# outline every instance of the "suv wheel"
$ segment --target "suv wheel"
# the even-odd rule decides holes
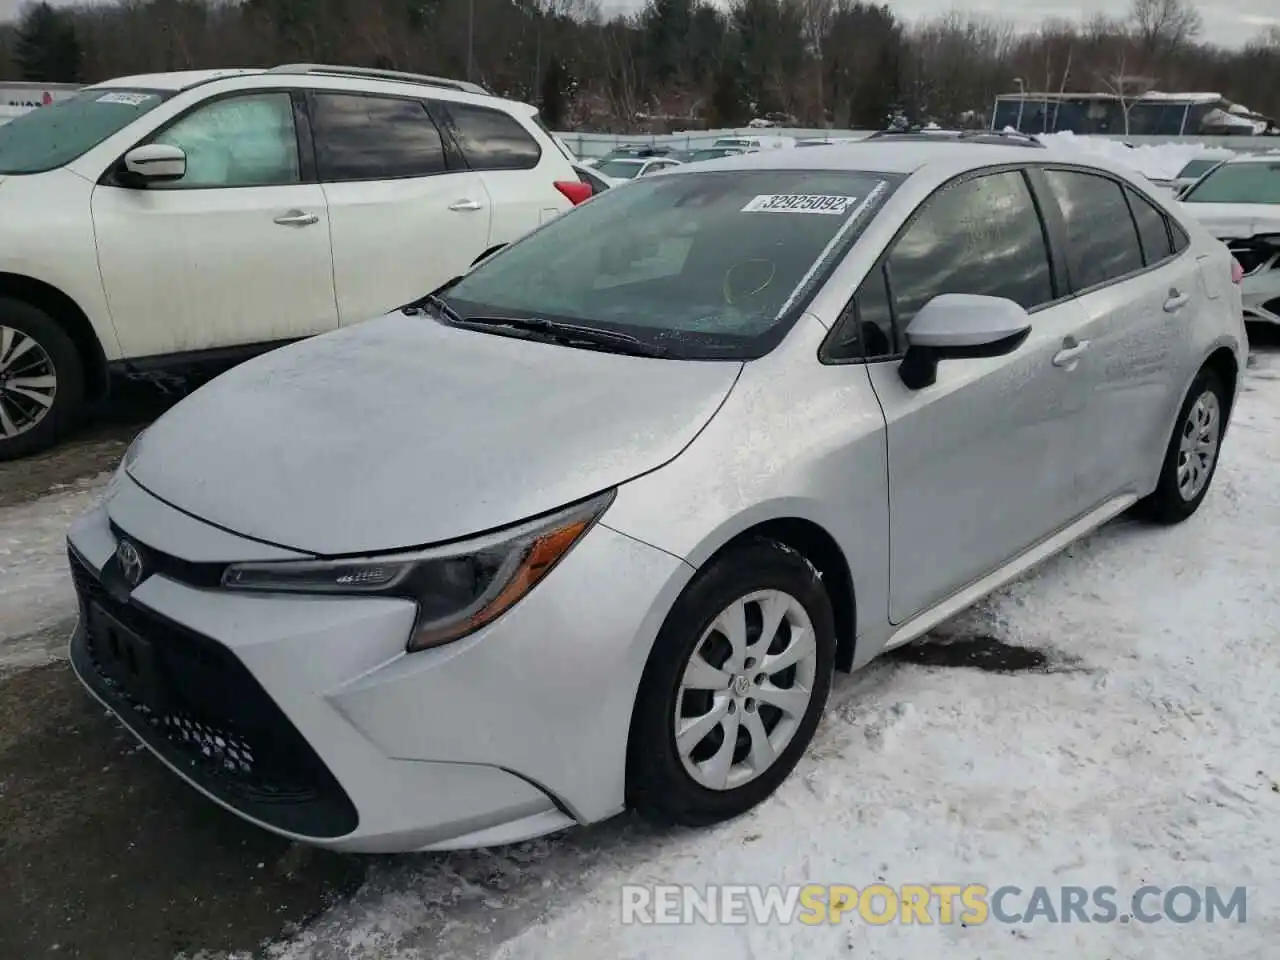
[[[56,321],[43,311],[23,301],[0,297],[0,461],[13,459],[50,447],[80,409],[84,393],[83,365],[72,340]]]

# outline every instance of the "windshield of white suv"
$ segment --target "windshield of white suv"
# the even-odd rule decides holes
[[[446,290],[444,300],[460,317],[540,319],[627,334],[680,359],[752,359],[772,349],[902,178],[870,172],[783,170],[701,171],[636,181],[625,189],[605,192],[494,255]]]
[[[98,88],[85,91],[49,106],[35,108],[0,127],[0,175],[16,175],[42,173],[62,166],[76,159],[167,99],[171,94],[165,91],[113,88]]]
[[[1196,203],[1257,204],[1280,204],[1280,159],[1274,162],[1259,162],[1225,163],[1207,174],[1200,180],[1181,198],[1183,202]]]

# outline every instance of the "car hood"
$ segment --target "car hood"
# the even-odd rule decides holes
[[[609,354],[449,327],[429,318],[398,313],[265,354],[222,375],[186,398],[147,429],[130,457],[129,475],[153,495],[198,518],[244,536],[320,556],[392,550],[458,539],[524,520],[632,479],[669,461],[691,442],[722,404],[742,367],[741,363],[667,360]]]
[[[1280,206],[1271,204],[1243,204],[1181,203],[1182,209],[1202,224],[1218,239],[1245,239],[1261,234],[1280,233]]]

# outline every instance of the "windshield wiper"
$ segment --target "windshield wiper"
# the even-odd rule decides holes
[[[662,346],[645,341],[630,334],[588,326],[548,320],[540,317],[507,317],[485,316],[460,317],[442,301],[439,307],[441,313],[448,311],[447,319],[456,326],[486,328],[503,327],[543,336],[565,345],[584,345],[605,348],[615,352],[648,357],[664,357],[668,353]]]

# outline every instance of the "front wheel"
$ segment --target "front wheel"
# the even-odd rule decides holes
[[[1220,376],[1211,368],[1201,370],[1192,384],[1180,410],[1176,426],[1167,449],[1156,490],[1139,504],[1139,513],[1151,521],[1164,524],[1179,523],[1194,514],[1206,496],[1217,467],[1228,408],[1227,391]]]
[[[740,815],[770,796],[793,770],[813,736],[827,701],[834,666],[835,632],[831,605],[816,570],[796,551],[770,540],[757,540],[720,557],[690,584],[673,608],[659,634],[645,670],[635,708],[628,748],[628,801],[639,813],[657,822],[692,826],[707,825]]]
[[[49,447],[79,411],[83,397],[83,366],[73,341],[55,320],[43,311],[23,301],[0,297],[0,461],[11,460]]]

